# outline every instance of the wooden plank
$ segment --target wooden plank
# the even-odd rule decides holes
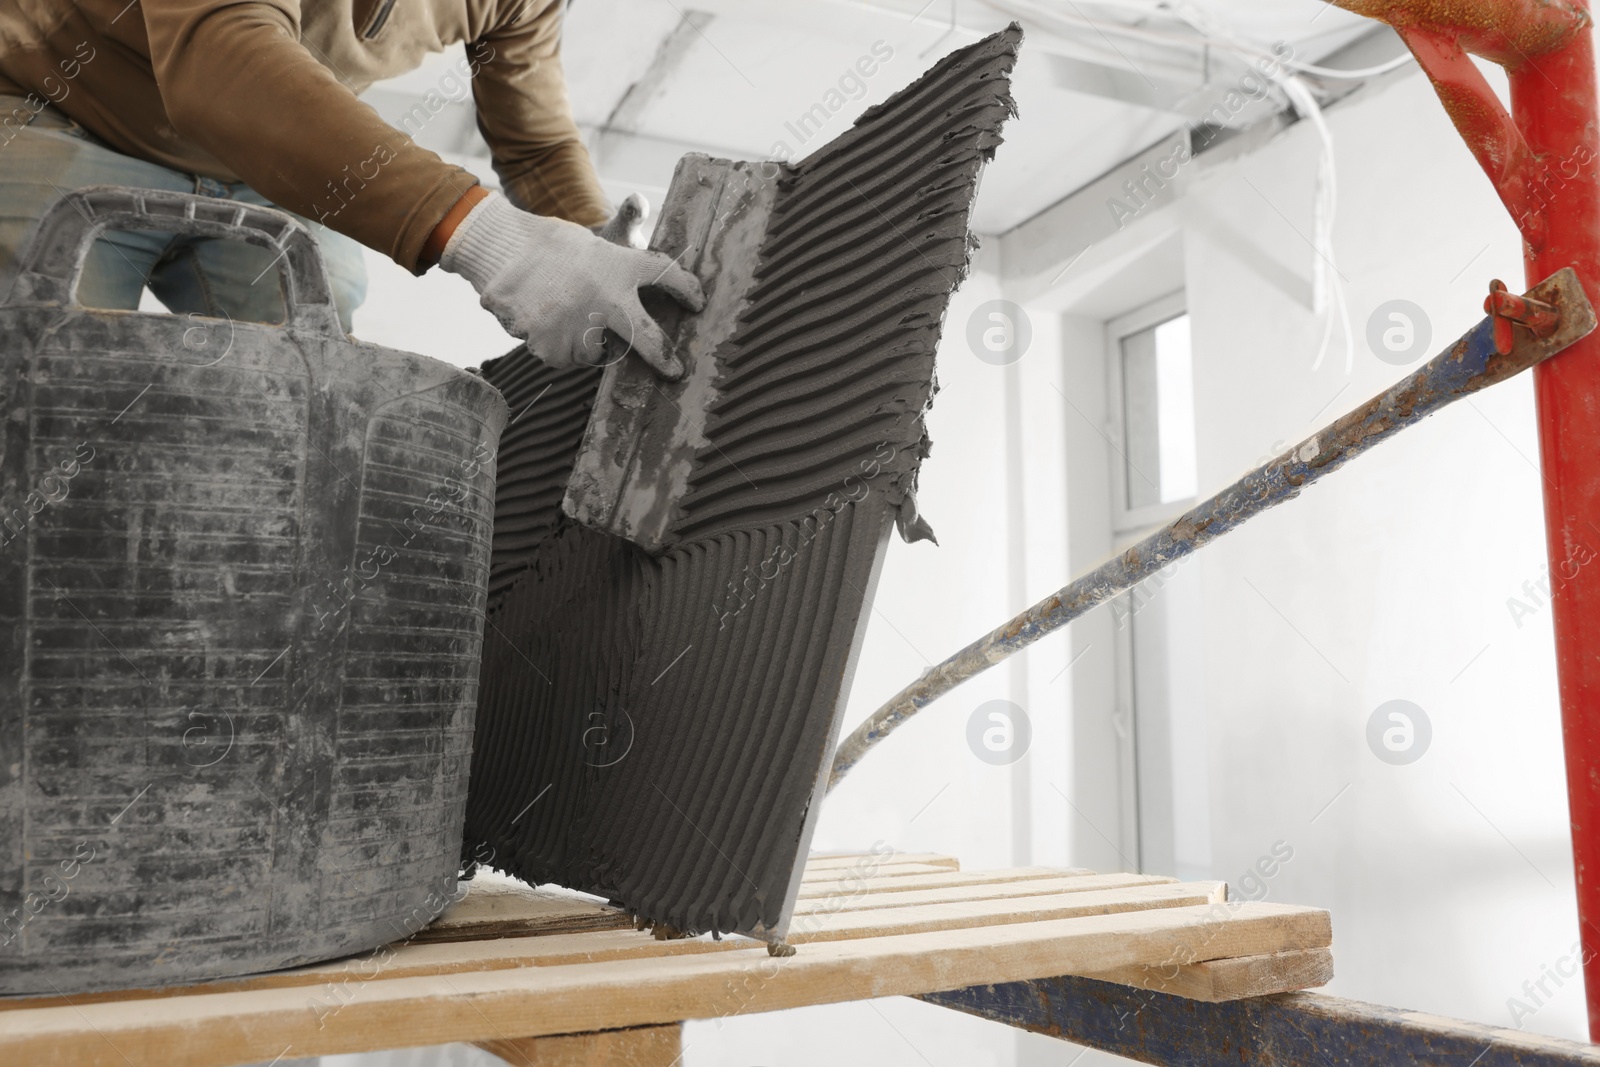
[[[478,1047],[495,1055],[514,1067],[673,1067],[683,1056],[681,1024],[606,1031],[596,1033],[520,1038],[499,1038],[475,1043]]]
[[[858,866],[914,863],[934,866],[954,870],[960,870],[959,860],[954,857],[933,853],[896,853],[881,856],[873,853],[810,855],[806,861],[805,868],[807,872],[823,870],[840,870]]]
[[[793,944],[976,927],[995,927],[1015,923],[1039,922],[1051,920],[1225,902],[1226,882],[1208,882],[1151,886],[1098,892],[1080,892],[1028,897],[949,902],[895,908],[810,914],[794,922],[787,940]]]
[[[1153,966],[1143,965],[1085,976],[1096,979],[1213,1003],[1298,991],[1326,985],[1335,976],[1331,950],[1319,948],[1291,951],[1269,955],[1215,960],[1186,965]]]
[[[0,1002],[0,1010],[87,1004],[292,987],[313,988],[312,996],[329,1006],[342,1002],[353,988],[372,980],[462,973],[531,966],[555,966],[748,949],[753,943],[747,938],[656,940],[650,934],[629,929],[578,934],[557,934],[447,942],[406,942],[349,959],[256,975],[234,980],[158,990],[134,990]],[[1014,899],[1005,898],[810,916],[796,923],[788,940],[795,944],[1010,923],[1194,905],[1222,899],[1226,884],[1217,882],[1188,885],[1164,884],[1095,892],[1081,892]]]
[[[864,865],[861,873],[852,874],[853,868],[826,868],[815,871],[809,867],[802,873],[802,884],[813,882],[835,882],[853,877],[858,878],[897,878],[916,875],[938,875],[950,873],[951,869],[940,865],[917,863]]]
[[[436,921],[413,936],[416,941],[455,940],[631,928],[631,919],[622,911],[586,895],[563,889],[537,888],[500,875],[482,874],[472,882],[465,898],[447,909]]]
[[[801,900],[825,896],[935,888],[977,884],[994,884],[1042,878],[1054,878],[1095,874],[1090,870],[1035,867],[973,872],[947,871],[890,877],[846,878],[830,882],[803,882],[798,894]]]
[[[452,941],[631,928],[632,921],[624,912],[584,895],[561,889],[537,888],[497,875],[479,875],[464,900],[448,909],[438,920],[413,936],[415,941]],[[1084,875],[1104,882],[1085,881],[1083,889],[1149,883],[1145,876],[1113,875]],[[899,878],[928,873],[933,865],[919,862],[902,865],[910,870],[882,867],[865,879],[873,881],[880,877]],[[806,890],[824,883],[825,878],[802,886],[803,899],[797,915],[812,907],[815,899]],[[1013,889],[1001,882],[988,895],[1031,895],[1030,889]],[[930,871],[941,879],[959,873],[950,866]],[[854,893],[860,883],[848,878],[840,883]],[[948,887],[982,895],[984,890],[971,890],[972,884]],[[1017,872],[993,872],[998,878],[1011,879]],[[966,872],[969,879],[983,877],[982,872]],[[979,895],[956,896],[949,899],[979,899]],[[873,906],[864,901],[851,906]],[[932,898],[917,902],[931,903]]]
[[[448,909],[438,920],[413,937],[417,941],[448,941],[631,928],[632,922],[624,912],[569,890],[536,888],[499,876],[480,877],[464,900]],[[877,905],[868,897],[853,899],[860,884],[850,878],[841,883],[853,895],[845,907],[856,908],[933,902],[938,899],[979,899],[985,896],[1024,896],[1059,891],[1042,884],[1040,889],[1012,887],[1007,880],[1019,876],[1043,882],[1024,870],[991,872],[1000,882],[982,882],[985,872],[966,872],[967,883],[946,887],[947,897],[932,896],[901,900],[909,891],[886,893],[896,899]],[[1147,875],[1068,875],[1084,880],[1071,888],[1091,889],[1174,881]],[[824,905],[829,894],[811,895],[804,884],[797,916]],[[942,877],[959,872],[952,867],[936,872]],[[861,890],[862,894],[894,889],[886,885],[883,890]]]
[[[50,997],[0,999],[0,1013],[37,1008],[224,994],[293,987],[310,990],[307,1002],[333,1007],[347,999],[355,988],[375,980],[443,974],[454,974],[528,966],[559,966],[624,959],[746,949],[759,942],[734,936],[719,942],[708,937],[658,941],[650,933],[631,930],[466,940],[461,942],[396,943],[372,952],[334,961],[220,981],[155,989],[133,989]]]
[[[336,1010],[320,1010],[309,1004],[305,989],[289,988],[23,1010],[7,1013],[0,1034],[0,1062],[53,1067],[125,1067],[129,1064],[189,1067],[272,1059],[288,1049],[301,1056],[431,1044],[608,1030],[893,995],[909,995],[1065,974],[1102,972],[1157,960],[1181,963],[1327,947],[1332,936],[1326,911],[1267,903],[1245,903],[1228,907],[1212,905],[820,943],[782,960],[758,948],[555,967],[533,967],[369,981],[356,987]]]
[[[1020,897],[1068,892],[1079,892],[1175,883],[1172,877],[1128,874],[1087,874],[1056,878],[1039,878],[1012,882],[978,883],[940,888],[897,891],[892,886],[886,891],[849,896],[841,894],[833,898],[816,897],[801,899],[796,908],[796,920],[803,915],[819,911],[860,910],[955,901]]]

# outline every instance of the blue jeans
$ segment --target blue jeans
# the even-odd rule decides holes
[[[272,323],[284,321],[285,309],[279,274],[269,250],[241,241],[150,232],[110,232],[96,242],[88,255],[78,290],[78,302],[87,306],[134,311],[146,286],[172,312]],[[117,152],[47,104],[23,126],[4,129],[0,142],[0,299],[10,290],[16,258],[43,213],[67,192],[86,186],[108,184],[193,193],[276,208],[243,182],[227,183],[178,171]],[[367,282],[361,245],[349,238],[302,218],[318,240],[343,327],[350,332],[352,314],[365,297]],[[32,109],[21,97],[0,95],[0,115],[28,116]]]

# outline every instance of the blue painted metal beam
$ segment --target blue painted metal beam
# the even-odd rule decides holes
[[[1600,1062],[1600,1047],[1316,994],[1296,993],[1213,1004],[1085,978],[1064,978],[976,987],[920,997],[928,1002],[1147,1063],[1180,1067],[1372,1067],[1409,1064],[1448,1067],[1593,1067]]]
[[[1406,378],[1276,458],[1252,470],[1230,487],[1195,506],[1181,517],[933,667],[874,712],[836,749],[828,788],[833,790],[869,750],[934,700],[1265,511],[1299,495],[1304,488],[1387,439],[1455,401],[1528,370],[1595,331],[1596,316],[1575,273],[1568,267],[1534,288],[1527,296],[1554,313],[1540,334],[1492,313],[1453,345]],[[1503,293],[1490,303],[1507,304]]]

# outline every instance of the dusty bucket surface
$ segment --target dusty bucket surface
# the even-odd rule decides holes
[[[279,212],[200,197],[104,187],[73,192],[40,222],[0,312],[0,994],[57,993],[202,980],[327,959],[403,939],[441,911],[456,887],[481,647],[494,499],[494,452],[507,412],[499,393],[481,379],[431,359],[351,341],[341,330],[315,241],[302,224]],[[287,319],[283,325],[84,309],[74,297],[85,254],[100,232],[139,229],[240,238],[281,252]]]

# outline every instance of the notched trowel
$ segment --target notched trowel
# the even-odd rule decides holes
[[[622,356],[605,367],[591,416],[562,504],[564,514],[589,527],[620,536],[655,554],[667,548],[675,507],[687,491],[696,453],[707,445],[706,418],[716,394],[717,349],[732,336],[754,280],[758,254],[777,190],[781,166],[768,162],[734,162],[691,153],[680,159],[649,247],[670,255],[702,281],[707,301],[703,312],[689,313],[668,298],[646,291],[643,303],[668,336],[668,355],[675,356],[686,369],[679,381],[666,381],[641,359]]]

